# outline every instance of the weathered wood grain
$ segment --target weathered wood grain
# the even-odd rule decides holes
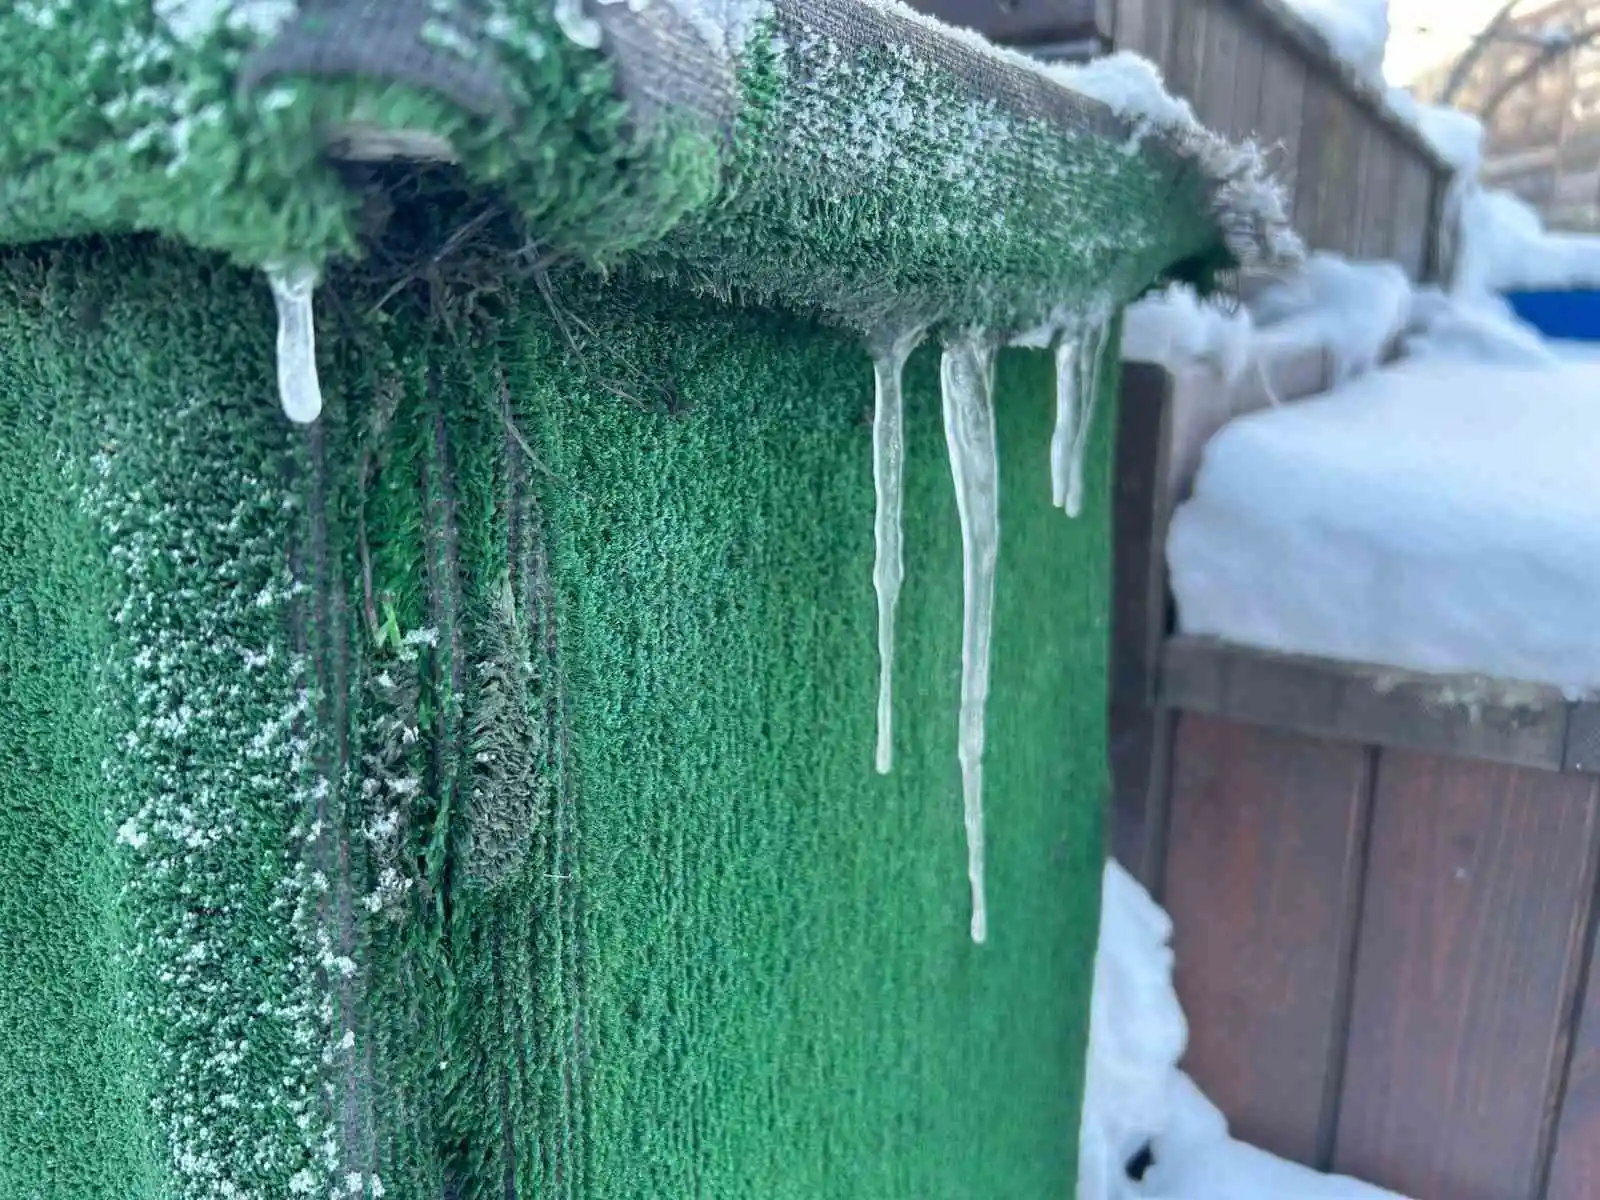
[[[1560,690],[1532,685],[1505,685],[1482,680],[1421,676],[1386,668],[1280,654],[1182,636],[1170,641],[1163,652],[1162,702],[1181,709],[1356,743],[1436,751],[1464,759],[1561,771],[1566,756],[1568,705]]]
[[[1331,1135],[1349,979],[1348,971],[1370,795],[1369,753],[1360,748],[1186,713],[1180,717],[1174,754],[1165,900],[1176,919],[1177,986],[1192,1028],[1186,1067],[1229,1117],[1237,1136],[1292,1159],[1314,1164],[1323,1156]]]
[[[1596,785],[1590,778],[1471,763],[1405,750],[1384,753],[1378,772],[1335,1161],[1335,1168],[1423,1200],[1495,1200],[1535,1196],[1565,1060],[1566,1039],[1595,883]]]

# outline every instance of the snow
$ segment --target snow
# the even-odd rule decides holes
[[[902,375],[906,361],[923,336],[921,327],[885,332],[872,340],[875,389],[873,432],[873,463],[876,500],[874,586],[878,603],[878,634],[880,681],[877,715],[876,769],[881,775],[892,771],[893,753],[892,720],[896,608],[904,576],[903,553],[904,436]]]
[[[1460,238],[1455,283],[1456,289],[1481,292],[1523,290],[1553,290],[1600,287],[1600,236],[1547,233],[1537,212],[1516,197],[1504,192],[1474,188],[1460,200]]]
[[[1556,686],[1575,697],[1600,687],[1600,628],[1593,620],[1593,599],[1600,594],[1600,475],[1593,468],[1592,446],[1600,441],[1600,366],[1577,361],[1532,368],[1434,356],[1400,363],[1318,399],[1251,415],[1229,425],[1208,445],[1191,500],[1176,513],[1167,547],[1183,632],[1276,650],[1440,674],[1475,675]]]
[[[958,335],[945,346],[941,369],[944,422],[962,532],[964,609],[958,756],[962,772],[964,815],[968,848],[968,872],[972,895],[971,938],[980,945],[987,940],[983,797],[983,758],[999,538],[998,465],[993,394],[996,341],[983,331],[975,330]]]
[[[1102,919],[1093,988],[1089,1058],[1080,1145],[1079,1200],[1401,1200],[1393,1194],[1343,1177],[1326,1176],[1281,1160],[1230,1138],[1226,1120],[1179,1067],[1189,1031],[1172,982],[1171,921],[1138,883],[1113,861],[1104,873]],[[1153,1162],[1141,1181],[1129,1178],[1124,1165],[1148,1148]]]
[[[1381,81],[1390,28],[1388,0],[1288,0],[1288,5],[1320,33],[1336,56],[1346,62],[1361,76],[1372,82]]]
[[[1419,132],[1440,158],[1462,175],[1475,179],[1481,166],[1485,134],[1484,127],[1478,119],[1453,107],[1421,104],[1408,90],[1396,87],[1388,89],[1387,98],[1390,107],[1396,115]]]
[[[322,398],[316,366],[313,303],[316,273],[306,268],[269,268],[267,272],[278,314],[277,369],[280,398],[286,416],[298,425],[315,422],[322,409]]]
[[[1321,350],[1330,356],[1337,380],[1365,373],[1386,359],[1413,322],[1414,289],[1402,270],[1393,263],[1351,263],[1335,255],[1312,254],[1300,271],[1269,286],[1250,303],[1230,310],[1220,303],[1201,301],[1190,288],[1175,286],[1146,298],[1129,307],[1125,318],[1122,355],[1125,360],[1155,362],[1176,370],[1191,362],[1208,362],[1229,382],[1237,381],[1253,368],[1285,356]]]
[[[1199,123],[1190,104],[1168,92],[1158,68],[1146,59],[1130,52],[1120,52],[1078,64],[1053,64],[1046,67],[1046,73],[1057,82],[1083,95],[1096,99],[1123,117],[1176,129],[1198,129]]]

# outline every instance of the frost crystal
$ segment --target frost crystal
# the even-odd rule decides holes
[[[904,575],[902,537],[904,442],[902,376],[907,359],[922,337],[921,327],[879,331],[871,340],[876,388],[873,435],[873,460],[876,501],[874,586],[877,594],[880,679],[877,715],[876,770],[883,775],[892,770],[892,688],[896,608]]]
[[[321,413],[322,399],[315,358],[313,295],[316,273],[307,267],[287,268],[268,268],[268,274],[278,313],[277,368],[281,404],[288,418],[296,424],[313,423]]]
[[[951,466],[962,530],[964,610],[958,756],[962,768],[964,813],[968,847],[968,871],[972,895],[971,937],[976,944],[986,942],[988,928],[984,874],[983,761],[999,530],[997,451],[993,399],[995,341],[980,329],[957,336],[946,345],[942,362],[943,413]]]

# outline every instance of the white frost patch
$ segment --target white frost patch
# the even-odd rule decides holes
[[[1600,589],[1600,473],[1594,469],[1593,447],[1600,443],[1600,366],[1578,362],[1540,368],[1496,365],[1433,356],[1377,372],[1317,400],[1257,413],[1227,426],[1207,447],[1192,499],[1176,512],[1167,549],[1182,630],[1269,649],[1441,674],[1476,674],[1559,687],[1574,697],[1600,688],[1600,627],[1592,617]]]
[[[998,467],[993,399],[995,343],[986,332],[975,330],[958,336],[945,347],[942,363],[943,414],[949,454],[962,530],[964,610],[958,756],[962,770],[964,815],[968,847],[968,873],[972,896],[971,937],[976,944],[986,942],[988,926],[985,885],[983,762],[999,531]]]
[[[267,271],[278,314],[277,371],[281,404],[287,417],[297,424],[310,424],[319,417],[322,406],[322,398],[316,365],[313,302],[317,274],[309,268],[274,268]]]
[[[1225,1118],[1179,1068],[1189,1031],[1172,983],[1171,920],[1117,863],[1106,864],[1101,924],[1095,967],[1089,1057],[1080,1140],[1079,1200],[1402,1200],[1396,1195],[1346,1178],[1326,1176],[1273,1157],[1230,1138]],[[1129,1178],[1124,1166],[1146,1148],[1154,1161],[1141,1182]]]
[[[741,49],[755,23],[771,9],[768,0],[590,0],[591,4],[598,7],[626,4],[629,10],[636,13],[646,11],[654,3],[667,5],[708,44],[729,57]],[[585,0],[556,0],[554,16],[563,33],[574,43],[587,49],[599,49],[603,39],[603,26],[585,5]]]
[[[274,36],[298,11],[297,0],[154,0],[155,13],[175,39],[186,45],[199,45],[222,26],[252,34],[261,40]]]
[[[881,332],[872,339],[875,391],[873,438],[873,463],[876,500],[874,585],[878,604],[878,640],[880,672],[877,720],[876,770],[887,775],[893,768],[893,676],[896,608],[904,576],[903,553],[904,434],[902,377],[906,360],[922,338],[922,327]]]

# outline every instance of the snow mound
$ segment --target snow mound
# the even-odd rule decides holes
[[[1341,1177],[1325,1176],[1232,1140],[1224,1117],[1177,1066],[1187,1044],[1187,1025],[1172,983],[1171,920],[1120,865],[1111,862],[1104,874],[1102,920],[1094,979],[1089,1062],[1081,1138],[1079,1200],[1401,1200],[1393,1194]],[[1124,1165],[1147,1149],[1153,1163],[1140,1181],[1129,1177]]]
[[[1473,189],[1460,200],[1461,241],[1455,284],[1457,291],[1552,290],[1600,286],[1600,237],[1547,233],[1537,212],[1517,197],[1505,192]]]
[[[1208,362],[1230,381],[1240,378],[1255,352],[1252,340],[1253,321],[1245,308],[1231,309],[1200,298],[1188,285],[1174,284],[1129,306],[1124,313],[1121,353],[1123,360],[1156,363],[1174,370],[1189,362]]]
[[[1250,306],[1257,328],[1257,353],[1268,357],[1322,348],[1331,357],[1335,379],[1341,381],[1373,369],[1384,358],[1411,320],[1412,286],[1401,267],[1390,262],[1353,263],[1331,254],[1316,254],[1307,261],[1304,269],[1264,292]]]
[[[1424,357],[1375,373],[1320,399],[1253,414],[1228,426],[1208,445],[1191,500],[1176,512],[1167,548],[1182,631],[1274,650],[1437,673],[1472,674],[1557,686],[1574,696],[1600,689],[1600,627],[1592,618],[1600,588],[1600,473],[1594,470],[1592,447],[1600,442],[1600,365],[1573,361],[1541,369]]]
[[[1360,75],[1372,82],[1381,81],[1384,61],[1390,30],[1388,0],[1288,0],[1288,6],[1315,28],[1327,42],[1332,52]]]

